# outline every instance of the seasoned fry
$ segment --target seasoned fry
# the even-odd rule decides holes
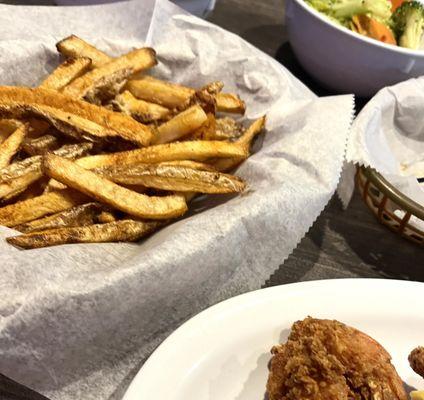
[[[142,48],[134,50],[103,65],[91,71],[76,79],[63,89],[64,94],[77,98],[83,98],[90,102],[101,104],[101,101],[112,97],[116,95],[122,87],[128,77],[134,74],[151,67],[157,64],[156,55],[155,51],[151,48]]]
[[[104,127],[109,132],[115,132],[124,139],[144,146],[150,143],[152,136],[151,130],[146,126],[123,114],[110,111],[104,108],[79,100],[74,99],[55,91],[40,88],[32,89],[20,87],[6,87],[0,87],[0,115],[24,115],[22,108],[37,109],[38,106],[44,106],[59,110],[63,113],[69,113],[96,124]]]
[[[92,67],[97,68],[109,62],[112,58],[108,56],[104,53],[94,47],[83,40],[74,35],[72,35],[55,44],[58,50],[61,54],[67,57],[74,58],[78,58],[82,57],[92,59]]]
[[[41,105],[29,105],[25,104],[13,111],[13,116],[25,118],[28,115],[36,115],[44,118],[53,126],[58,130],[63,133],[74,139],[81,140],[97,141],[102,140],[110,140],[111,138],[122,137],[120,133],[78,116],[55,108]]]
[[[112,212],[105,211],[102,211],[98,216],[97,219],[99,223],[108,223],[118,220]]]
[[[188,140],[220,140],[221,138],[217,136],[216,132],[216,119],[214,113],[207,113],[207,121],[197,129],[189,135],[187,137]]]
[[[148,76],[144,76],[140,78],[131,80],[127,83],[126,88],[137,98],[164,106],[171,109],[176,108],[181,104],[188,100],[195,92],[195,90],[190,88],[164,81]]]
[[[177,160],[175,161],[166,161],[158,164],[158,165],[173,166],[186,167],[199,170],[215,172],[217,170],[211,165],[204,163],[188,160]]]
[[[208,121],[208,117],[201,107],[199,105],[195,105],[184,111],[165,123],[159,126],[157,129],[156,135],[153,140],[155,144],[162,144],[177,140],[185,136],[194,131]]]
[[[103,224],[90,225],[88,226],[52,229],[47,231],[30,233],[14,237],[7,238],[8,243],[21,248],[30,249],[38,248],[56,245],[76,243],[93,243],[116,242],[133,242],[137,241],[158,229],[163,224],[153,221],[145,221],[124,220]]]
[[[0,170],[0,183],[9,181],[21,177],[26,174],[34,172],[41,173],[42,156],[34,156],[12,164],[7,167]],[[88,153],[92,148],[92,144],[86,142],[78,144],[66,145],[52,152],[54,154],[63,157],[73,159],[80,157],[83,155]]]
[[[247,146],[249,150],[253,140],[253,139],[265,129],[266,117],[267,116],[262,116],[253,122],[240,137],[241,138],[237,139],[236,143],[246,146]]]
[[[135,241],[156,230],[173,218],[181,217],[187,210],[187,203],[198,194],[241,193],[247,186],[242,179],[226,173],[249,157],[252,140],[264,128],[265,117],[259,119],[243,132],[242,125],[232,118],[216,116],[218,112],[245,114],[245,103],[235,94],[222,92],[224,84],[220,81],[213,81],[199,88],[192,88],[139,74],[157,64],[156,53],[152,48],[137,49],[118,57],[111,57],[73,34],[56,44],[57,50],[68,59],[45,78],[37,88],[0,86],[0,206],[0,224],[20,230],[25,234],[7,239],[10,244],[22,248],[36,248],[71,243]]]
[[[27,134],[28,130],[28,125],[22,123],[15,131],[0,144],[0,168],[3,168],[9,165],[10,161],[20,148]]]
[[[22,176],[26,174],[40,169],[41,163],[41,156],[32,156],[34,157],[27,158],[19,162],[15,162],[4,168],[0,170],[0,182],[6,182]]]
[[[14,179],[4,182],[0,183],[0,199],[4,200],[8,200],[18,195],[24,191],[28,186],[42,177],[41,166],[40,162],[40,171],[32,171]]]
[[[69,84],[75,79],[81,76],[88,71],[91,67],[91,59],[82,57],[77,58],[69,58],[61,64],[38,86],[46,89],[59,90],[59,91]]]
[[[35,156],[13,164],[8,167],[0,170],[0,199],[6,201],[18,195],[26,190],[28,186],[39,180],[43,176],[42,165],[42,156]],[[66,145],[52,153],[57,154],[67,158],[75,158],[87,152],[90,148],[90,144],[84,143],[80,145]],[[65,187],[61,186],[56,189],[64,189]]]
[[[258,134],[262,132],[265,126],[266,117],[264,116],[253,122],[240,138],[238,138],[234,144],[239,146],[244,149],[249,153],[250,147],[253,140]],[[228,159],[219,159],[221,160],[216,160],[213,164],[215,168],[219,171],[228,171],[234,168],[239,165],[242,160]]]
[[[222,90],[223,86],[222,82],[216,81],[218,82],[212,82],[194,92],[185,102],[180,104],[175,110],[182,111],[196,104],[201,106],[204,111],[215,116],[217,110],[217,106],[215,96]]]
[[[245,184],[240,178],[222,173],[216,172],[203,171],[187,167],[167,165],[142,164],[127,166],[116,166],[103,169],[97,173],[117,183],[134,184],[159,189],[173,191],[189,192],[193,191],[201,193],[208,193],[212,194],[221,193],[232,193],[241,192],[245,189]]]
[[[141,163],[158,163],[168,161],[184,160],[203,161],[212,158],[234,158],[238,160],[246,159],[248,153],[247,146],[241,146],[237,144],[220,141],[186,141],[152,146],[145,148],[129,151],[110,154],[89,156],[79,159],[76,163],[85,168],[90,169],[114,165]]]
[[[0,225],[10,227],[40,218],[44,216],[59,212],[83,203],[87,202],[87,198],[83,194],[69,190],[65,190],[60,192],[53,192],[39,196],[34,198],[9,205],[0,208]]]
[[[216,95],[216,98],[218,111],[230,113],[240,114],[244,114],[246,109],[246,105],[237,95],[229,93],[220,93]]]
[[[216,119],[215,139],[219,140],[220,139],[227,140],[236,139],[242,135],[242,129],[241,125],[231,118],[226,117],[224,118],[220,118]]]
[[[53,191],[61,190],[66,188],[67,186],[58,181],[54,179],[50,179],[48,183],[45,188],[44,193],[47,193]]]
[[[142,76],[144,77],[130,80],[125,87],[136,97],[140,99],[158,104],[171,109],[177,108],[182,104],[190,99],[196,92],[194,89],[180,85],[164,81],[148,76]],[[233,94],[220,93],[216,94],[217,110],[230,113],[244,114],[245,110],[245,104],[239,97]]]
[[[14,132],[22,124],[20,121],[11,119],[0,119],[0,144]]]
[[[134,118],[143,123],[150,123],[156,121],[160,121],[166,119],[170,114],[170,110],[157,104],[147,102],[143,100],[137,99],[127,90],[117,96],[112,102],[113,106],[118,110],[128,115],[130,115]]]
[[[27,223],[15,226],[14,229],[24,233],[29,233],[34,231],[38,232],[44,230],[65,227],[70,227],[91,225],[97,222],[97,217],[105,207],[98,203],[88,203],[86,204],[80,205],[63,211],[52,215],[28,222]]]
[[[32,156],[41,155],[49,151],[56,150],[59,146],[59,142],[55,135],[46,134],[38,138],[32,139],[33,138],[28,138],[24,141],[22,145],[22,149],[28,154]]]
[[[14,201],[17,202],[28,200],[41,195],[43,192],[44,187],[46,183],[46,180],[42,178],[42,179],[36,181],[27,187],[24,191],[14,198]]]
[[[46,155],[44,158],[44,171],[51,177],[68,186],[84,193],[119,210],[140,218],[157,219],[166,219],[179,216],[185,213],[187,206],[184,200],[181,196],[172,195],[163,197],[151,197],[131,191],[103,178],[98,175],[79,166],[75,163],[54,155]]]

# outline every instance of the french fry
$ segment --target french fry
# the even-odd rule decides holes
[[[0,144],[12,134],[22,124],[20,121],[11,119],[0,119]]]
[[[220,141],[188,141],[184,142],[180,142],[157,145],[135,150],[110,154],[98,155],[83,157],[75,162],[80,166],[89,169],[115,165],[142,163],[158,163],[168,161],[184,160],[203,161],[212,158],[228,158],[240,160],[245,159],[248,155],[247,147],[232,143]]]
[[[55,191],[65,189],[67,186],[58,181],[54,179],[50,179],[44,191],[44,193],[48,193],[52,191]]]
[[[3,201],[7,201],[17,196],[23,192],[32,184],[43,177],[42,164],[42,156],[35,156],[13,164],[8,167],[0,170],[0,199]],[[74,158],[83,154],[86,153],[89,148],[88,144],[84,143],[80,145],[66,145],[54,152],[55,153],[68,158]],[[64,189],[62,185],[59,189]]]
[[[40,171],[35,171],[29,172],[21,176],[11,180],[4,182],[0,183],[0,199],[4,201],[10,200],[12,198],[24,192],[26,188],[34,182],[41,178],[43,174],[40,167]]]
[[[78,58],[82,57],[92,59],[92,67],[97,68],[111,61],[113,59],[104,53],[73,34],[57,43],[56,46],[59,52],[65,56],[71,58]]]
[[[263,116],[252,123],[246,130],[243,135],[238,138],[234,144],[239,146],[244,149],[249,153],[251,144],[253,140],[256,136],[262,132],[265,127],[266,118],[267,117]],[[219,159],[221,160],[216,160],[213,164],[215,168],[219,171],[228,171],[238,166],[242,160],[228,159]]]
[[[41,156],[34,156],[25,159],[21,161],[15,162],[4,168],[0,170],[0,182],[6,182],[20,177],[26,174],[40,169],[41,165]]]
[[[41,174],[42,156],[34,156],[12,164],[0,170],[0,183],[7,182],[20,177],[26,174],[34,172]],[[80,157],[85,154],[86,154],[92,149],[93,145],[90,143],[85,142],[79,144],[65,145],[53,152],[53,154],[63,157],[73,159]]]
[[[25,114],[25,108],[32,110],[36,110],[38,106],[44,106],[59,110],[63,113],[69,113],[103,127],[109,132],[114,131],[125,140],[133,142],[143,146],[149,144],[152,138],[152,131],[146,126],[123,114],[110,111],[104,108],[79,100],[74,99],[55,91],[39,88],[32,89],[21,87],[10,87],[2,86],[0,89],[0,115],[21,115]]]
[[[106,211],[102,211],[97,217],[98,223],[108,223],[116,221],[117,219],[113,213],[111,212]]]
[[[151,77],[145,76],[143,78],[130,80],[127,84],[127,88],[137,97],[146,101],[162,105],[168,108],[176,108],[191,97],[195,92],[195,90],[184,86],[163,81]],[[92,59],[93,66],[100,67],[108,63],[113,59],[91,45],[76,36],[72,35],[57,44],[57,47],[60,52],[68,57],[87,57]],[[244,114],[245,110],[245,103],[236,95],[229,93],[220,93],[216,96],[218,111],[240,114]]]
[[[55,150],[59,147],[59,143],[58,139],[54,135],[47,134],[34,139],[28,138],[24,141],[22,145],[22,149],[28,154],[32,156],[41,155],[49,151]]]
[[[53,71],[47,78],[43,80],[39,87],[47,89],[58,90],[59,91],[69,84],[75,79],[81,76],[88,71],[91,67],[91,59],[82,57],[77,58],[68,58]]]
[[[215,96],[221,91],[223,87],[223,83],[219,81],[215,81],[208,84],[196,91],[185,102],[180,104],[175,110],[182,111],[196,104],[201,106],[204,111],[215,116],[217,109],[216,101]]]
[[[217,117],[217,112],[244,114],[245,103],[234,93],[222,93],[223,83],[218,80],[197,89],[139,74],[157,63],[155,50],[148,48],[138,49],[118,57],[111,57],[73,34],[57,44],[57,49],[68,58],[35,88],[0,86],[0,206],[0,224],[20,230],[23,234],[6,240],[19,248],[36,248],[61,244],[121,241],[136,241],[187,211],[187,203],[199,193],[211,194],[240,193],[247,187],[242,179],[226,173],[249,157],[252,140],[264,128],[265,117],[255,120],[245,132],[234,119]],[[65,136],[70,138],[74,145],[63,145],[70,142]],[[19,161],[11,162],[16,153]],[[18,133],[25,126],[25,134]]]
[[[222,118],[217,118],[212,114],[208,114],[208,122],[203,125],[197,130],[187,137],[191,140],[199,139],[202,140],[232,140],[236,139],[241,136],[242,132],[242,128],[240,124],[235,121],[234,119],[226,117]]]
[[[3,168],[9,165],[10,161],[20,148],[27,134],[28,130],[28,125],[22,123],[15,131],[0,144],[0,168]]]
[[[253,122],[246,130],[237,140],[236,143],[241,144],[239,145],[247,146],[248,149],[250,149],[253,139],[265,129],[266,117],[267,116],[262,116]]]
[[[59,228],[40,232],[35,232],[18,236],[6,238],[7,242],[15,246],[27,249],[31,249],[57,245],[76,243],[93,243],[116,242],[133,242],[137,241],[158,229],[161,225],[160,223],[153,221],[146,222],[130,220],[122,220],[104,224],[98,224],[80,227]]]
[[[80,204],[87,202],[87,198],[83,194],[69,190],[65,190],[60,192],[54,192],[46,194],[27,200],[8,205],[0,208],[0,225],[11,227],[49,215],[62,211]]]
[[[222,112],[240,114],[244,114],[246,109],[245,103],[241,100],[239,96],[231,93],[220,93],[216,95],[217,107],[218,111]]]
[[[15,109],[13,116],[25,118],[28,115],[36,115],[44,118],[59,131],[74,139],[81,140],[87,140],[95,142],[109,140],[122,136],[119,132],[106,128],[103,126],[89,120],[80,117],[80,116],[65,112],[59,109],[42,105],[25,104],[20,107]]]
[[[126,88],[137,98],[150,102],[158,104],[171,109],[177,108],[180,105],[185,102],[195,93],[195,89],[188,88],[181,85],[163,81],[146,75],[140,78],[131,80],[126,84]]]
[[[36,181],[27,187],[24,191],[14,198],[14,202],[18,202],[28,200],[41,195],[43,192],[46,182],[43,178],[37,181]]]
[[[152,141],[156,144],[162,144],[177,140],[187,135],[202,126],[209,118],[199,105],[195,105],[184,111],[158,127],[156,131],[156,135]]]
[[[127,90],[117,96],[112,102],[113,106],[118,110],[128,115],[130,115],[137,120],[143,123],[150,123],[156,121],[160,121],[166,119],[170,114],[170,110],[157,104],[147,102],[143,100],[137,99]]]
[[[226,117],[224,118],[220,118],[216,119],[215,139],[228,140],[235,139],[241,136],[243,134],[241,125],[231,118]]]
[[[153,66],[157,64],[156,55],[155,51],[151,48],[142,48],[134,50],[103,65],[87,73],[73,81],[63,89],[63,93],[72,97],[79,98],[83,98],[92,103],[101,103],[101,101],[115,96],[123,86],[125,80],[132,75]]]
[[[79,166],[75,163],[54,155],[46,155],[44,158],[44,170],[50,177],[55,179],[64,184],[117,209],[139,218],[158,219],[166,219],[180,216],[186,212],[187,206],[183,198],[180,196],[173,195],[161,197],[151,197],[131,191]]]
[[[126,89],[130,91],[135,97],[146,101],[155,103],[171,109],[176,108],[187,101],[197,92],[193,89],[180,85],[164,81],[148,76],[144,76],[140,78],[130,80],[126,85]],[[237,95],[224,93],[216,94],[217,109],[224,112],[240,114],[244,114],[245,110],[245,104]]]
[[[178,160],[174,161],[167,161],[159,163],[158,165],[173,166],[186,167],[203,171],[209,171],[213,172],[217,170],[212,166],[212,165],[204,163],[188,160]]]
[[[216,121],[214,113],[207,113],[207,121],[197,129],[189,135],[187,137],[188,140],[220,140],[216,133],[217,132],[216,127]]]
[[[52,215],[31,221],[14,227],[14,229],[24,233],[29,233],[35,231],[39,232],[44,230],[65,227],[70,227],[91,225],[96,223],[98,215],[100,214],[105,207],[98,203],[89,203],[77,206]]]
[[[203,171],[196,169],[181,166],[145,164],[137,164],[139,165],[121,166],[110,167],[97,172],[101,175],[117,183],[125,184],[140,185],[157,189],[173,191],[208,193],[212,194],[223,193],[233,193],[242,192],[245,187],[245,183],[238,177],[217,172]]]

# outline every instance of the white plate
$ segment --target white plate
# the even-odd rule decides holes
[[[165,400],[263,400],[268,372],[269,350],[275,344],[286,339],[292,323],[309,315],[321,318],[337,319],[370,334],[386,347],[393,357],[393,361],[404,381],[411,386],[424,389],[424,383],[408,366],[407,357],[411,349],[420,344],[424,345],[424,284],[402,281],[350,279],[299,283],[260,290],[236,297],[214,306],[199,314],[184,324],[163,342],[140,370],[124,396],[124,400],[156,399]]]

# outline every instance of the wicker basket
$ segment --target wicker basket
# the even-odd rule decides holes
[[[360,192],[365,203],[380,222],[393,231],[407,239],[424,247],[424,232],[415,225],[411,225],[411,217],[413,216],[424,222],[424,207],[413,201],[394,187],[385,179],[381,175],[371,168],[359,167],[356,176],[356,184]],[[400,218],[394,214],[394,210],[400,210],[405,213],[404,217]]]

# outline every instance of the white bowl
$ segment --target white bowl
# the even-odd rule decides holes
[[[299,62],[308,73],[324,86],[334,91],[342,93],[353,93],[359,96],[370,97],[383,87],[389,86],[414,77],[424,75],[424,50],[411,50],[386,44],[360,35],[332,22],[324,15],[315,10],[302,0],[286,0],[286,21],[290,43]]]

